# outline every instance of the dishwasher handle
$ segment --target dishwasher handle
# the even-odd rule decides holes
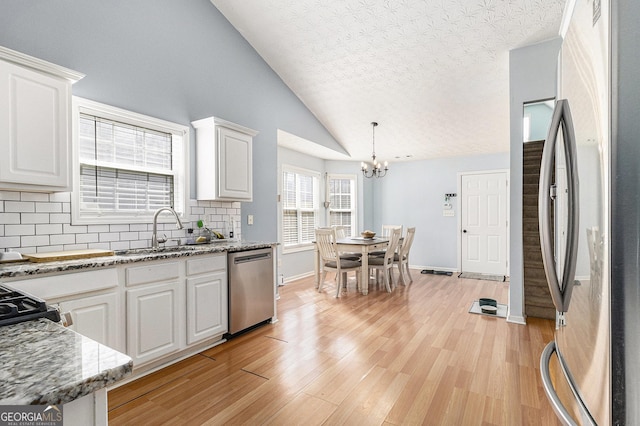
[[[233,259],[234,264],[238,264],[250,262],[257,261],[265,259],[271,259],[271,252],[266,252],[268,253],[250,254],[251,255],[238,256]]]

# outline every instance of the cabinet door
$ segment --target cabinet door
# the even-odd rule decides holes
[[[236,199],[252,201],[252,136],[224,127],[218,127],[218,164],[219,168],[218,195],[219,198]]]
[[[65,80],[28,69],[8,62],[0,61],[0,152],[0,188],[11,189],[31,189],[40,190],[48,188],[68,190],[70,183],[70,141],[70,104],[71,94],[70,83]]]
[[[107,294],[87,297],[68,301],[60,302],[59,305],[61,312],[70,312],[73,322],[69,328],[102,344],[118,350],[123,349],[118,347],[118,334],[120,327],[117,314],[117,296],[115,292]]]
[[[227,300],[227,278],[225,270],[220,272],[205,275],[194,278],[188,278],[186,286],[187,290],[187,344],[192,344],[198,342],[207,338],[222,334],[228,331]]]
[[[180,327],[184,324],[184,320],[180,321],[180,295],[178,282],[168,282],[164,283],[134,288],[126,291],[127,313],[127,353],[133,360],[135,364],[143,364],[180,349]]]

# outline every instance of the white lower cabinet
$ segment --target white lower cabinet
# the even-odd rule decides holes
[[[125,351],[120,346],[118,335],[120,334],[117,328],[117,318],[118,296],[115,292],[110,293],[71,300],[58,302],[59,310],[64,313],[70,313],[73,323],[68,327],[75,331],[102,344],[118,350]]]
[[[227,330],[227,308],[222,309],[222,302],[226,300],[227,287],[226,282],[226,273],[218,273],[195,278],[187,278],[187,344],[190,345],[198,342],[202,340],[216,335],[225,333]]]
[[[66,273],[55,275],[46,274],[30,277],[26,279],[10,279],[3,281],[9,286],[28,293],[43,299],[50,305],[57,306],[61,313],[71,313],[72,323],[69,328],[96,341],[119,351],[125,352],[124,335],[124,325],[122,321],[121,300],[117,273],[115,268],[103,268],[92,270]]]
[[[73,322],[69,327],[75,331],[105,345],[127,354],[133,359],[134,367],[176,359],[189,350],[194,351],[221,341],[228,328],[227,252],[161,260],[152,260],[114,267],[65,273],[56,275],[44,274],[22,279],[1,280],[6,284],[44,299],[47,303],[58,306],[61,312],[70,314]]]
[[[227,331],[227,288],[226,253],[220,253],[175,259],[144,262],[138,266],[125,267],[123,276],[126,299],[126,312],[127,354],[134,360],[134,367],[150,363],[209,340],[213,342],[222,339],[222,335]]]
[[[180,304],[181,298],[181,287],[178,281],[165,283],[143,286],[126,291],[127,345],[127,354],[134,360],[134,365],[146,363],[181,349],[181,336],[180,329],[184,324],[184,314],[181,315]]]

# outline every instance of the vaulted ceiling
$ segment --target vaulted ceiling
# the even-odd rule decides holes
[[[376,154],[380,160],[400,161],[509,151],[509,50],[557,37],[565,0],[241,0],[210,0],[215,5],[356,161],[369,160],[372,152],[372,120],[380,123],[375,132]],[[296,144],[295,138],[290,138],[289,144]]]

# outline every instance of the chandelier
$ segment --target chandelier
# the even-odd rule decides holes
[[[372,159],[371,170],[369,170],[370,165],[364,162],[361,163],[361,170],[364,177],[369,178],[375,177],[380,178],[385,176],[388,170],[388,163],[386,160],[383,165],[376,160],[375,147],[375,127],[379,125],[376,121],[371,123],[372,127],[373,143]]]

